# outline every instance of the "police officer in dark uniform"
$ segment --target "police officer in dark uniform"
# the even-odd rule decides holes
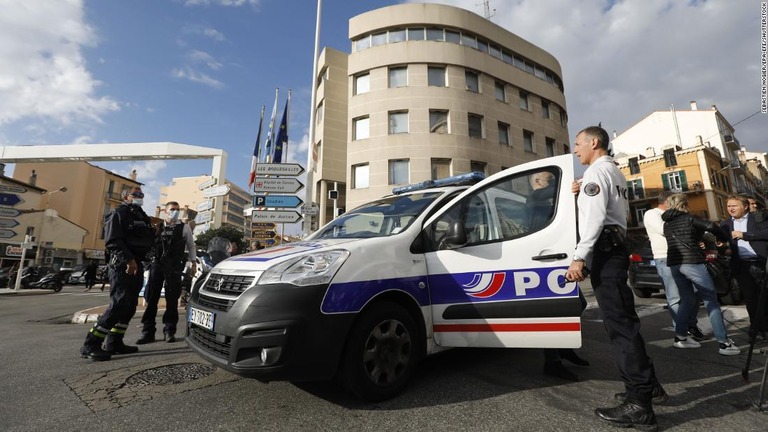
[[[177,201],[169,201],[165,207],[165,221],[158,226],[157,235],[154,247],[153,260],[150,268],[148,282],[145,291],[147,305],[142,318],[143,327],[141,338],[135,343],[144,344],[155,341],[156,321],[158,304],[163,286],[165,290],[166,309],[163,318],[164,327],[163,331],[165,342],[175,342],[175,336],[178,320],[178,302],[181,292],[182,278],[185,265],[185,259],[188,258],[192,264],[190,271],[193,275],[196,270],[196,250],[192,230],[188,225],[179,220],[180,207]]]
[[[135,313],[139,295],[143,281],[143,267],[142,262],[150,251],[155,237],[151,221],[141,208],[144,195],[140,187],[137,186],[123,192],[123,203],[105,217],[104,233],[106,247],[110,255],[110,304],[105,312],[90,330],[80,351],[82,357],[100,361],[111,359],[111,355],[133,353],[138,351],[138,347],[125,345],[123,339],[130,320]]]
[[[628,255],[624,242],[627,225],[628,204],[626,189],[626,179],[615,164],[608,151],[609,139],[607,132],[599,126],[592,126],[581,131],[574,141],[574,153],[583,165],[589,165],[583,176],[578,199],[578,214],[580,239],[571,264],[566,274],[568,280],[582,281],[586,276],[585,269],[591,270],[591,282],[614,352],[614,360],[625,386],[625,391],[614,396],[621,404],[612,408],[599,408],[594,411],[599,418],[622,427],[633,427],[654,432],[659,427],[651,403],[661,404],[669,398],[657,380],[651,359],[647,355],[644,341],[640,333],[640,321],[635,311],[633,294],[627,285]]]

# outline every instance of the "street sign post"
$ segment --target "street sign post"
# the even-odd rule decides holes
[[[24,201],[18,195],[13,193],[0,193],[0,205],[12,207]]]
[[[213,216],[212,212],[210,211],[206,211],[198,213],[195,219],[196,224],[200,224],[211,221]]]
[[[293,176],[297,176],[303,173],[304,169],[301,165],[294,163],[287,163],[283,164],[279,163],[261,163],[256,166],[255,174],[260,175],[274,175]]]
[[[312,202],[314,203],[310,203],[304,204],[301,208],[301,213],[305,215],[314,216],[318,214],[319,212],[319,207],[316,203]]]
[[[224,184],[226,185],[222,185],[205,189],[203,192],[203,196],[207,198],[214,197],[223,196],[229,193],[230,189],[229,185]]]
[[[213,206],[213,201],[210,199],[205,199],[207,200],[202,201],[197,204],[196,209],[199,212],[210,210]]]
[[[216,183],[216,179],[212,177],[212,178],[203,182],[198,185],[198,189],[201,190],[203,190],[214,185]]]
[[[293,193],[294,193],[303,188],[304,186],[301,182],[294,178],[285,178],[263,177],[256,177],[254,183],[254,191],[257,192]]]
[[[4,207],[0,207],[0,217],[18,217],[21,213],[21,211],[17,209],[10,208]]]
[[[252,203],[254,207],[273,207],[294,208],[302,204],[303,200],[294,195],[254,195]]]
[[[257,211],[253,213],[252,218],[253,222],[266,222],[289,223],[294,223],[299,221],[303,218],[298,212],[291,210],[266,210],[262,211]]]

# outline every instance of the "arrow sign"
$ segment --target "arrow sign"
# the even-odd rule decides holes
[[[11,238],[16,236],[16,232],[12,230],[8,229],[0,229],[0,238],[7,239],[7,238]]]
[[[295,163],[288,163],[284,164],[274,163],[265,163],[263,164],[257,164],[255,172],[258,175],[274,175],[297,176],[304,172],[304,168],[300,165]]]
[[[204,212],[198,213],[195,218],[195,223],[200,224],[211,221],[212,219],[212,212],[210,211],[206,211]]]
[[[17,209],[9,208],[4,208],[0,207],[0,217],[16,217],[20,215],[21,211]]]
[[[230,189],[229,185],[224,184],[219,186],[213,187],[203,190],[203,196],[207,198],[221,196],[223,196],[229,193]]]
[[[293,195],[257,195],[253,197],[253,207],[277,207],[294,208],[302,204],[303,200]]]
[[[213,207],[213,203],[211,199],[207,199],[207,200],[201,202],[197,204],[196,209],[199,212],[209,210]]]
[[[268,222],[264,222],[258,223],[254,221],[253,225],[252,226],[254,230],[258,229],[265,230],[274,230],[276,226],[274,223]]]
[[[276,232],[274,231],[263,231],[259,232],[254,232],[253,238],[260,239],[269,239],[276,238]]]
[[[302,219],[302,217],[297,211],[277,210],[266,210],[264,211],[257,211],[253,213],[252,218],[253,222],[263,222],[265,221],[281,223],[295,223]]]
[[[8,206],[12,207],[23,201],[17,194],[11,193],[0,193],[0,205]]]
[[[205,181],[199,184],[198,187],[199,190],[203,190],[215,184],[216,180],[215,178],[211,178],[211,179]]]
[[[18,221],[14,219],[6,219],[2,218],[1,220],[0,218],[0,228],[12,228],[19,225]]]
[[[0,192],[20,193],[24,193],[28,190],[27,189],[21,186],[11,185],[0,185]]]
[[[294,193],[303,188],[305,186],[295,178],[282,178],[260,177],[256,177],[254,183],[255,192],[266,192],[289,193]]]

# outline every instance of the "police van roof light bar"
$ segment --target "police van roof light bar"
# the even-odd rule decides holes
[[[469,173],[462,174],[435,180],[426,180],[422,182],[400,187],[393,188],[392,193],[394,194],[398,194],[432,188],[450,186],[469,185],[473,185],[483,180],[485,177],[484,173],[474,171]]]

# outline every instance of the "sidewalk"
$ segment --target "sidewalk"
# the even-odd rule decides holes
[[[108,306],[109,305],[102,305],[80,311],[74,313],[70,323],[79,324],[99,321],[98,320],[99,316],[105,312]],[[146,308],[146,301],[142,298],[140,298],[136,310],[135,316],[142,315]],[[166,305],[164,298],[159,298],[157,313],[159,317],[164,313]],[[185,312],[185,307],[179,307],[178,310],[180,311],[179,315],[183,317]]]
[[[52,294],[55,292],[50,289],[20,289],[17,291],[11,288],[0,288],[0,296],[7,295],[35,295]]]

